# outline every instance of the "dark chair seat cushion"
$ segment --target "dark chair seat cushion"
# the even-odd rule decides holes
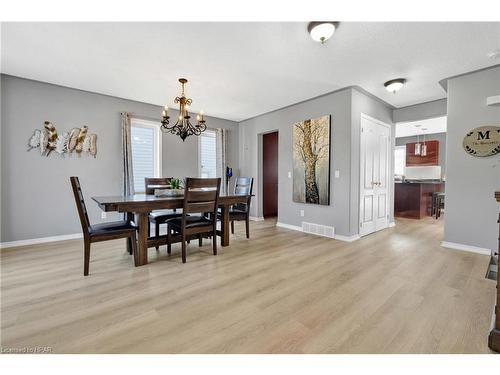
[[[129,222],[125,221],[118,221],[116,222],[111,222],[93,225],[92,224],[90,232],[91,236],[111,234],[115,234],[129,232],[137,230],[135,226]]]
[[[229,220],[245,220],[246,218],[247,213],[244,211],[239,210],[235,209],[230,209],[229,214]],[[221,220],[222,216],[222,215],[219,211],[217,215],[218,220]]]
[[[168,220],[174,218],[182,216],[182,213],[178,212],[174,212],[173,210],[166,210],[164,211],[154,211],[149,214],[149,221],[151,222],[164,223]]]
[[[198,227],[209,226],[213,224],[212,220],[209,219],[203,216],[187,216],[186,219],[186,228],[191,228]],[[180,231],[182,224],[182,217],[177,217],[179,218],[175,218],[168,220],[168,224],[176,231]]]

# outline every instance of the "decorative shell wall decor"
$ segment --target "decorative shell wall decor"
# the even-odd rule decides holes
[[[35,129],[28,142],[28,151],[39,148],[40,154],[44,156],[49,156],[53,150],[60,155],[76,153],[79,156],[86,154],[93,156],[95,159],[97,152],[97,134],[88,134],[88,127],[84,126],[80,128],[74,128],[67,132],[58,135],[55,125],[48,121],[45,121],[43,130]]]
[[[466,152],[471,155],[477,157],[486,157],[500,154],[500,126],[483,126],[473,129],[467,133],[463,140],[463,146]]]

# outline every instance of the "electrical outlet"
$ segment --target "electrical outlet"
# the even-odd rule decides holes
[[[292,172],[289,171],[288,174],[288,178],[292,178]]]
[[[300,216],[303,217],[304,217],[304,213],[305,215],[304,210],[300,210]]]
[[[106,219],[107,217],[107,213],[103,211],[102,213],[101,211],[101,219]]]
[[[335,178],[339,178],[340,176],[340,171],[339,170],[335,170],[334,174],[335,176]]]

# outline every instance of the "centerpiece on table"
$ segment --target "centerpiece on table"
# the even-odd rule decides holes
[[[171,179],[169,188],[165,189],[155,189],[155,196],[158,197],[174,197],[183,196],[184,194],[184,189],[183,189],[181,180],[176,178],[172,178],[174,179]]]

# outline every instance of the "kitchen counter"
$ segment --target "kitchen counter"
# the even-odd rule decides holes
[[[431,180],[427,181],[395,181],[396,184],[437,184],[441,185],[445,183],[444,181],[438,181]]]
[[[433,180],[428,181],[403,181],[395,182],[395,203],[394,216],[399,217],[421,219],[427,216],[431,216],[432,200],[432,194],[435,192],[440,192],[444,191],[444,182]]]

